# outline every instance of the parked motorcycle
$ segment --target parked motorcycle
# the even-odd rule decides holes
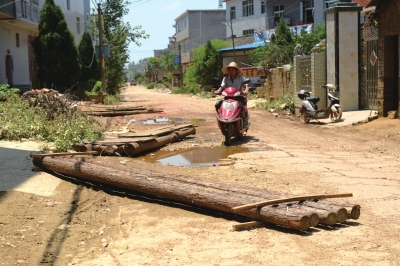
[[[325,119],[330,118],[332,122],[339,122],[342,116],[342,110],[340,106],[340,100],[331,94],[339,91],[338,87],[331,84],[327,84],[322,87],[328,90],[328,101],[329,105],[324,109],[318,110],[317,104],[321,98],[317,97],[310,97],[311,93],[305,90],[300,90],[298,93],[298,97],[303,101],[302,106],[299,111],[300,115],[300,119],[302,123],[309,123],[311,119],[319,120],[317,119]]]
[[[228,87],[221,92],[224,98],[218,111],[217,120],[219,128],[225,137],[225,145],[230,147],[231,143],[231,139],[234,137],[239,137],[245,135],[250,126],[247,107],[247,97],[241,92],[240,88]],[[250,82],[250,79],[245,79],[245,80],[240,87]],[[243,111],[240,101],[243,101],[244,104]]]

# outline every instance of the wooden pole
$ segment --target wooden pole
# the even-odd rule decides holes
[[[321,199],[331,198],[352,197],[352,193],[344,193],[342,194],[327,194],[317,195],[301,196],[285,198],[272,200],[269,200],[261,202],[244,205],[235,207],[232,208],[233,211],[241,211],[250,209],[255,208],[260,208],[264,206],[278,204],[278,203],[282,203],[294,201],[308,200]]]

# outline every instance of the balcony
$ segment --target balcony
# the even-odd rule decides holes
[[[25,0],[17,0],[15,1],[16,13],[16,18],[25,22],[29,22],[33,23],[34,29],[37,29],[37,26],[39,22],[39,16],[40,10],[39,5],[39,1],[35,0],[34,0],[30,2],[26,2]],[[28,28],[32,28],[31,27],[24,25]]]

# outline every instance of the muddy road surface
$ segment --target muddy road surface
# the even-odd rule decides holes
[[[1,163],[0,222],[0,265],[216,265],[399,265],[400,243],[399,213],[400,199],[400,122],[396,119],[380,118],[368,123],[359,123],[348,126],[326,126],[331,122],[302,124],[298,117],[281,114],[276,117],[266,110],[250,108],[251,126],[247,136],[232,142],[232,147],[222,147],[224,138],[220,133],[216,123],[214,105],[217,99],[164,93],[138,86],[130,86],[123,91],[123,105],[161,108],[164,112],[99,119],[111,131],[128,130],[136,131],[161,125],[147,122],[158,120],[179,123],[195,123],[197,133],[156,151],[133,158],[103,157],[97,159],[120,164],[123,159],[125,167],[133,169],[144,169],[242,185],[295,195],[353,193],[353,197],[332,200],[342,203],[361,204],[361,218],[332,226],[318,226],[305,232],[295,231],[270,224],[260,227],[232,232],[232,226],[243,221],[240,217],[135,193],[122,192],[97,184],[93,184],[65,176],[31,171],[33,166],[29,154],[38,150],[41,145],[31,142],[0,142]],[[224,166],[220,159],[225,159],[231,162]],[[194,160],[193,154],[204,158]],[[187,151],[193,156],[183,156]]]

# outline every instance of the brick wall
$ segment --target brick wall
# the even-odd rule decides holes
[[[275,99],[282,99],[284,95],[289,94],[293,96],[294,88],[293,82],[294,72],[290,71],[290,65],[286,65],[288,66],[274,68],[270,70],[270,74],[267,79],[264,86],[257,89],[257,93],[259,98],[263,98],[268,99],[272,97]]]
[[[399,40],[400,30],[400,23],[392,23],[398,20],[400,13],[398,6],[398,1],[388,1],[381,7],[377,7],[380,11],[378,21],[379,34],[378,41],[378,89],[377,93],[378,103],[378,114],[380,117],[387,116],[389,111],[400,111],[400,101],[399,97],[400,93],[400,76],[399,71],[400,67],[399,64],[400,60],[399,56],[400,52]]]

